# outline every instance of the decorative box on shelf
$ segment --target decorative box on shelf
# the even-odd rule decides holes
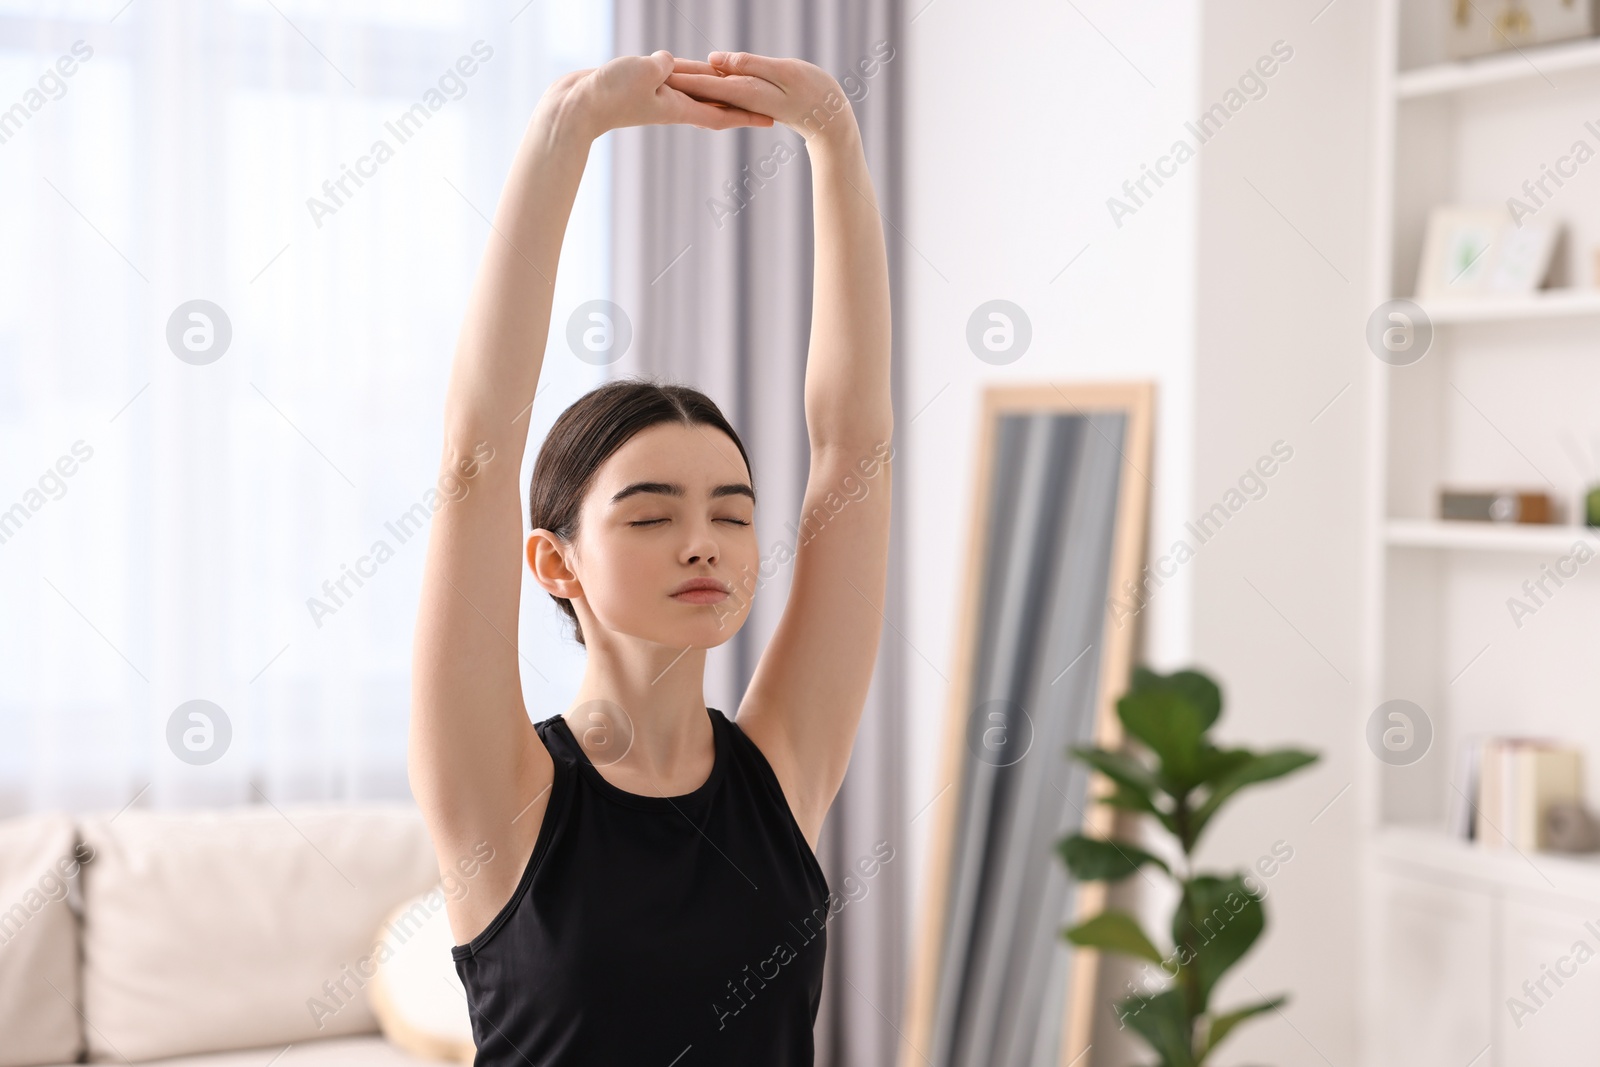
[[[1494,489],[1473,490],[1461,489],[1441,489],[1439,496],[1439,518],[1446,521],[1469,521],[1522,524],[1549,524],[1557,521],[1555,505],[1548,493],[1536,490]]]
[[[1448,0],[1446,47],[1450,58],[1459,60],[1502,51],[1591,36],[1600,28],[1593,0]]]

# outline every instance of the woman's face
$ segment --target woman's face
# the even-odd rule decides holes
[[[729,639],[747,619],[759,562],[750,477],[736,444],[725,433],[711,426],[661,423],[635,435],[600,467],[583,502],[576,540],[557,554],[555,538],[544,534],[528,547],[535,572],[565,579],[549,591],[572,600],[590,647],[597,642],[595,627],[678,649],[716,647]],[[675,595],[686,580],[712,578],[721,585],[722,593]]]

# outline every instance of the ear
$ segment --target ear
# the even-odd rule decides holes
[[[581,585],[571,564],[572,547],[564,543],[550,531],[542,528],[533,531],[528,537],[525,547],[525,553],[528,564],[540,586],[553,595],[571,600],[583,596]]]

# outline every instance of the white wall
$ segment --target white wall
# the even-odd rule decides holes
[[[1209,107],[1278,39],[1294,50],[1260,97],[1241,109],[1207,147],[1200,178],[1194,494],[1196,510],[1210,506],[1278,439],[1294,452],[1268,481],[1266,495],[1243,508],[1195,561],[1193,655],[1225,684],[1224,737],[1250,746],[1293,745],[1322,751],[1321,763],[1283,783],[1241,794],[1201,848],[1204,864],[1228,869],[1253,863],[1281,841],[1294,857],[1265,880],[1269,932],[1224,985],[1218,1002],[1225,1007],[1286,991],[1293,997],[1283,1011],[1241,1028],[1221,1062],[1351,1063],[1356,1051],[1357,821],[1354,781],[1364,714],[1357,706],[1364,390],[1367,281],[1373,10],[1370,0],[1322,0],[1289,6],[1264,0],[1209,0],[1203,16],[1200,98]]]
[[[1351,1062],[1355,1047],[1355,807],[1349,794],[1322,810],[1355,775],[1360,421],[1366,218],[1371,2],[1322,0],[1292,8],[1249,0],[1168,0],[1140,8],[1106,2],[966,4],[935,0],[914,15],[905,44],[908,191],[896,252],[909,265],[902,330],[911,413],[899,426],[912,539],[908,674],[914,736],[907,812],[923,812],[909,830],[916,870],[923,871],[939,755],[966,559],[979,395],[986,382],[1150,378],[1159,384],[1151,546],[1158,556],[1280,439],[1294,455],[1155,598],[1145,615],[1142,659],[1163,670],[1197,662],[1225,684],[1225,737],[1249,745],[1296,744],[1326,753],[1318,768],[1241,798],[1216,826],[1201,858],[1207,867],[1243,868],[1284,840],[1295,855],[1267,881],[1269,932],[1220,993],[1225,1006],[1289,990],[1287,1011],[1242,1027],[1219,1061]],[[1190,134],[1184,124],[1197,118],[1279,39],[1294,53],[1158,191],[1116,226],[1105,201]],[[999,297],[1019,303],[1033,320],[1034,346],[1016,363],[998,368],[977,360],[964,344],[965,320],[980,302]],[[1114,1065],[1140,1058],[1143,1048],[1101,1023],[1092,1060]],[[1094,1011],[1105,1021],[1123,975],[1113,971],[1101,985]],[[1144,901],[1142,910],[1164,915],[1168,901]]]

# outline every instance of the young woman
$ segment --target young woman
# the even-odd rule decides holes
[[[409,773],[444,872],[468,889],[447,904],[457,970],[467,991],[479,1067],[811,1065],[829,913],[838,909],[813,850],[848,763],[880,642],[890,515],[890,323],[886,251],[857,123],[836,80],[806,61],[716,51],[703,63],[656,52],[565,75],[545,92],[527,127],[499,205],[454,359],[445,402],[443,476],[460,484],[432,521],[415,643]],[[708,397],[688,387],[625,380],[597,388],[564,411],[539,451],[530,491],[530,533],[523,542],[517,481],[546,341],[560,244],[592,141],[612,128],[671,122],[720,129],[778,122],[804,136],[814,181],[815,275],[804,405],[812,452],[798,544],[762,553],[754,525],[755,490],[741,439]],[[573,705],[533,723],[522,700],[517,645],[521,560],[571,620],[588,657]],[[752,597],[779,567],[792,568],[789,600],[733,719],[703,702],[704,656],[744,624]]]

